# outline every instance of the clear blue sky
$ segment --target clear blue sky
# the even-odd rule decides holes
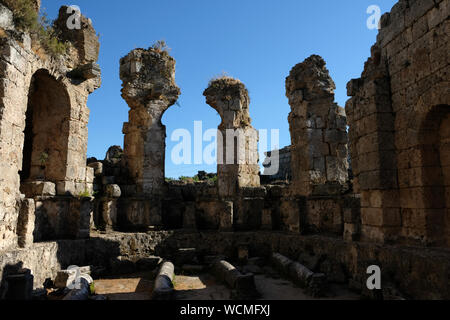
[[[301,0],[139,0],[118,1],[92,0],[75,0],[71,3],[58,0],[43,0],[43,6],[50,17],[54,19],[60,6],[74,4],[80,6],[83,14],[93,20],[93,24],[100,36],[101,45],[99,63],[102,69],[102,87],[90,96],[88,103],[90,111],[88,155],[103,159],[106,151],[110,145],[123,145],[122,124],[127,121],[129,108],[120,95],[119,59],[135,48],[147,48],[157,40],[164,39],[172,49],[171,53],[177,61],[176,81],[182,92],[179,100],[181,107],[173,106],[164,114],[163,121],[167,128],[166,176],[194,175],[198,170],[216,172],[216,166],[175,165],[171,163],[170,152],[174,144],[170,142],[170,135],[176,128],[185,128],[193,133],[194,121],[201,120],[205,129],[218,127],[220,120],[216,112],[206,104],[202,93],[210,79],[223,71],[243,81],[249,90],[251,98],[250,112],[256,129],[280,129],[280,147],[291,144],[287,118],[290,110],[285,93],[285,79],[292,67],[312,54],[319,54],[324,58],[337,87],[335,100],[343,107],[347,99],[345,86],[349,80],[360,76],[377,34],[377,30],[369,30],[365,24],[369,16],[366,11],[370,5],[377,4],[383,13],[390,10],[396,0],[317,0],[313,1]]]

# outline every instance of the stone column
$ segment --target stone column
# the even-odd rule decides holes
[[[130,106],[129,117],[129,122],[124,124],[123,131],[125,135],[124,148],[124,154],[132,183],[137,187],[137,195],[156,196],[161,194],[165,175],[164,170],[166,127],[160,122],[164,112],[177,101],[180,91],[175,82],[175,61],[166,51],[150,48],[148,50],[138,49],[132,51],[120,61],[120,76],[123,82],[122,96]]]
[[[334,102],[334,93],[335,85],[328,72],[325,61],[319,56],[314,55],[292,68],[289,76],[286,80],[286,92],[291,108],[289,120],[292,145],[291,149],[292,165],[292,189],[294,194],[301,196],[339,194],[348,179],[347,139],[345,111]]]
[[[238,80],[232,78],[224,77],[210,82],[209,87],[205,90],[204,95],[207,103],[217,111],[221,117],[222,121],[218,129],[218,145],[217,149],[218,157],[218,181],[219,195],[226,198],[234,196],[240,187],[256,187],[260,185],[257,144],[258,142],[258,132],[251,125],[251,119],[249,113],[249,106],[250,100],[248,92],[244,84]]]

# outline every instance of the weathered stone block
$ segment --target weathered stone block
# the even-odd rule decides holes
[[[105,186],[105,193],[106,197],[111,198],[120,198],[121,196],[121,190],[119,186],[120,185],[113,184],[109,184]]]
[[[20,211],[19,216],[17,227],[18,241],[18,245],[22,248],[26,248],[32,245],[34,240],[33,235],[35,223],[35,203],[33,199],[24,199],[21,203]]]
[[[268,208],[264,208],[262,212],[261,227],[262,230],[272,230],[273,226],[272,221],[272,209]]]
[[[186,229],[196,229],[196,219],[195,221],[196,214],[195,203],[193,202],[189,202],[185,204],[186,208],[183,215],[183,228]]]
[[[345,223],[344,226],[344,232],[343,239],[346,241],[355,241],[359,240],[360,232],[360,226],[359,224],[351,223]]]
[[[376,226],[380,227],[385,226],[392,227],[397,226],[395,227],[401,226],[401,216],[399,208],[361,208],[361,220],[363,225]]]
[[[12,30],[14,27],[13,17],[13,13],[6,7],[2,5],[0,5],[0,27],[4,29],[5,30]]]
[[[21,186],[21,192],[25,194],[28,198],[32,198],[36,196],[55,196],[56,194],[56,188],[54,183],[50,182],[37,181],[35,182],[31,182],[23,183]]]
[[[101,176],[103,173],[103,163],[101,162],[96,162],[88,164],[88,168],[89,167],[94,169],[94,174],[97,178],[97,176]]]
[[[86,183],[88,183],[92,184],[94,181],[94,169],[90,167],[87,167],[86,170],[86,180],[85,178]]]
[[[222,203],[223,209],[219,212],[221,212],[220,223],[219,229],[223,231],[231,231],[233,227],[234,217],[234,206],[233,202],[228,201]]]

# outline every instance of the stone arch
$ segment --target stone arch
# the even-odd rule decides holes
[[[40,181],[46,181],[56,183],[60,181],[64,181],[66,177],[70,124],[70,99],[65,85],[50,74],[48,70],[44,69],[39,69],[34,74],[31,79],[28,96],[28,100],[25,117],[24,141],[22,165],[20,172],[21,184],[25,182]]]
[[[445,104],[441,104],[432,107],[424,118],[419,134],[420,138],[420,158],[421,174],[417,183],[422,190],[420,199],[424,210],[425,226],[427,241],[430,245],[443,246],[450,246],[450,220],[449,216],[450,212],[450,106]]]

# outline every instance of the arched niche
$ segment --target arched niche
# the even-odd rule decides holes
[[[26,113],[26,123],[24,133],[24,141],[22,165],[22,169],[19,173],[22,182],[44,181],[56,183],[59,181],[64,181],[66,176],[69,135],[70,105],[70,100],[65,86],[59,81],[49,74],[47,70],[41,69],[34,74],[31,80],[28,96],[28,103]]]
[[[433,246],[437,246],[450,247],[450,105],[437,105],[430,110],[424,120],[420,131],[421,149],[421,160],[422,172],[419,182],[423,190],[422,194],[423,200],[425,220],[428,243]]]

